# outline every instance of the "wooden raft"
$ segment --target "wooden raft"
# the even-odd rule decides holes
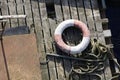
[[[39,52],[39,56],[40,63],[46,62],[49,58],[49,62],[45,64],[41,64],[41,70],[42,80],[66,80],[67,77],[70,70],[72,66],[71,61],[72,63],[72,60],[62,59],[64,58],[47,57],[46,59],[46,53],[49,53],[54,54],[52,53],[64,54],[63,52],[56,47],[54,42],[53,35],[56,28],[58,24],[64,20],[69,19],[77,19],[83,21],[89,28],[91,33],[91,37],[96,38],[102,43],[106,44],[106,39],[111,36],[110,33],[109,34],[109,35],[106,35],[106,33],[108,34],[109,30],[105,27],[107,22],[107,19],[101,19],[101,17],[103,14],[104,13],[100,14],[100,8],[98,5],[99,0],[45,0],[47,1],[43,0],[0,0],[1,4],[0,2],[1,11],[0,14],[3,15],[9,15],[24,14],[28,17],[24,19],[10,19],[8,20],[6,28],[16,27],[17,26],[26,25],[30,27],[34,27],[33,32],[37,33],[36,34],[38,51]],[[77,41],[81,38],[77,36],[80,36],[79,30],[71,28],[70,29],[66,29],[64,32],[65,42],[71,45],[77,44],[78,43]],[[110,68],[109,61],[108,59],[106,63],[105,61],[105,69],[99,73],[101,75],[103,80],[108,80],[111,78],[112,74]],[[81,76],[81,80],[98,80],[96,77],[90,76]],[[109,43],[107,39],[107,45],[111,44],[111,42],[110,41]]]

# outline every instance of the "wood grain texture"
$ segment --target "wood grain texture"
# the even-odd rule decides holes
[[[2,8],[1,6],[1,11],[2,15],[9,15],[9,8],[7,4],[7,0],[2,0],[1,2]],[[8,18],[5,28],[10,28],[10,22]]]
[[[10,0],[8,3],[9,10],[9,14],[12,15],[16,15],[17,11],[16,10],[16,5],[15,0]],[[10,23],[11,27],[17,27],[18,26],[18,22],[17,19],[10,19]]]
[[[62,12],[62,9],[64,9],[65,4],[64,3],[63,1],[67,1],[67,0],[58,0],[58,1],[54,1],[55,4],[55,10],[56,10],[55,12],[56,12],[56,17],[57,19],[56,20],[57,20],[57,25],[63,21],[63,19],[65,19],[66,16],[66,14],[64,14],[64,12]],[[60,58],[55,58],[55,61],[56,61],[56,69],[57,69],[57,71],[58,72],[57,75],[58,75],[58,80],[65,80],[65,70],[63,65],[64,63],[63,63],[63,59]],[[60,53],[59,50],[56,50],[56,52],[58,54]],[[56,46],[56,49],[59,48]],[[59,8],[58,10],[57,8]],[[63,10],[63,11],[65,11]],[[62,52],[61,53],[62,53]]]
[[[87,24],[89,28],[91,35],[91,37],[96,38],[98,36],[95,34],[96,28],[95,27],[95,23],[93,17],[92,8],[91,10],[90,0],[83,0],[84,5],[83,3],[85,9],[85,13],[87,21]]]
[[[19,15],[25,15],[25,13],[23,8],[24,4],[23,6],[23,1],[21,0],[16,0],[16,14]],[[24,19],[17,19],[18,21],[18,26],[27,25],[25,21],[25,17]]]

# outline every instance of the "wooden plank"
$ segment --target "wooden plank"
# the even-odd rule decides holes
[[[52,39],[52,43],[53,47],[52,46],[53,51],[50,53],[54,53],[55,52],[55,48],[54,37],[54,33],[57,26],[57,24],[55,20],[55,19],[48,18],[50,30],[50,35]]]
[[[86,19],[87,21],[87,18],[86,13],[87,13],[85,6],[83,5],[86,5],[82,3],[85,3],[83,1],[85,0],[76,0],[78,11],[79,14],[78,14],[81,21],[85,23],[86,25],[90,23],[87,23]],[[80,79],[85,80],[89,80],[89,76],[85,75],[81,75],[80,78]],[[86,12],[85,12],[85,11],[86,11]]]
[[[85,11],[87,22],[89,29],[91,33],[91,37],[96,38],[97,36],[95,33],[96,28],[95,30],[95,24],[93,18],[93,14],[91,8],[90,1],[88,0],[83,0]]]
[[[40,15],[39,8],[39,4],[36,0],[36,2],[34,1],[31,2],[32,4],[31,3],[32,7],[32,15],[35,17],[32,17],[34,21],[33,20],[34,23],[33,28],[34,26],[37,37],[38,50],[40,55],[40,57],[42,57],[42,53],[46,51],[44,50],[43,37],[43,33],[42,32],[43,28],[42,28]]]
[[[66,80],[65,77],[63,65],[63,61],[62,58],[57,58],[55,59],[56,61],[57,72],[58,80]]]
[[[83,1],[81,0],[76,0],[78,10],[78,14],[81,21],[85,23],[87,25],[85,12],[83,4]]]
[[[63,21],[63,19],[68,19],[68,17],[70,17],[70,15],[69,15],[69,7],[67,6],[68,4],[67,0],[61,0],[61,1],[60,0],[55,0],[54,4],[55,3],[55,12],[56,12],[56,18],[57,18],[57,22],[58,24]],[[69,64],[66,66],[66,65],[64,65],[65,63],[63,63],[64,60],[60,58],[56,58],[56,67],[57,67],[57,72],[59,73],[57,75],[58,75],[58,79],[60,79],[60,80],[66,80],[66,76],[67,74],[66,74],[68,72],[66,71],[67,66],[69,66]],[[64,54],[63,52],[59,52],[59,50],[57,49],[57,53],[63,53]],[[64,12],[68,13],[68,14],[64,14]],[[62,10],[63,10],[63,13],[62,13]],[[68,62],[67,59],[66,62]],[[57,8],[59,8],[58,10]],[[66,8],[68,8],[66,9]],[[62,5],[61,4],[62,4]],[[66,11],[65,10],[66,10]],[[64,66],[63,65],[64,65]]]
[[[40,11],[42,24],[44,36],[44,38],[46,50],[47,53],[52,52],[52,46],[51,41],[52,43],[51,39],[52,40],[50,36],[50,31],[47,17],[47,12],[46,7],[45,0],[42,0],[43,3],[40,3]]]
[[[44,42],[44,28],[43,30],[44,26],[43,28],[41,21],[42,23],[41,15],[42,17],[40,9],[41,10],[42,9],[41,6],[42,3],[38,2],[40,1],[33,1],[31,0],[32,11],[32,15],[35,29],[36,33],[38,46],[38,50],[39,54],[40,62],[46,62],[46,52],[45,54],[46,50]],[[42,80],[49,80],[49,74],[48,69],[49,71],[48,66],[46,63],[45,65],[41,64],[41,72]]]
[[[40,8],[41,19],[43,31],[44,41],[45,49],[45,53],[50,53],[53,52],[52,45],[52,41],[50,33],[49,21],[47,17],[47,13],[45,0],[40,0],[39,6]],[[44,80],[49,80],[50,78],[55,79],[55,76],[54,76],[56,73],[55,72],[55,68],[53,64],[52,66],[53,62],[50,61],[49,65],[48,66],[49,73],[44,75],[42,79]],[[53,76],[52,74],[53,72],[54,74]],[[51,77],[49,76],[52,75]],[[45,55],[47,54],[43,54]],[[48,78],[47,76],[48,74]],[[51,68],[52,67],[54,68]],[[46,78],[47,79],[45,79],[45,78]]]
[[[0,19],[11,19],[22,18],[26,18],[26,15],[2,15],[4,16],[0,16]]]
[[[92,38],[97,38],[97,36],[95,32],[96,31],[96,27],[94,19],[94,13],[93,13],[91,5],[93,4],[94,3],[91,4],[90,1],[91,0],[84,0],[84,4],[86,13],[87,21],[91,34]],[[97,74],[100,74],[102,79],[104,79],[104,75],[103,71]],[[90,80],[97,79],[99,79],[95,76],[96,77],[91,76],[90,75]]]
[[[23,1],[21,0],[16,0],[16,10],[18,15],[24,15],[25,14],[23,8],[23,4],[22,6]],[[23,19],[18,19],[18,26],[24,25],[28,25],[25,23],[25,18]]]
[[[100,20],[101,20],[100,15],[100,14],[97,1],[93,0],[91,0],[92,10],[93,8],[93,15],[95,16],[93,16],[95,20],[95,21]],[[100,22],[95,22],[97,32],[101,32],[100,33],[103,31],[102,27],[102,23]],[[103,43],[105,43],[104,36],[102,36],[104,35],[100,36],[101,34],[98,33],[97,36],[98,34],[98,39]]]
[[[70,12],[72,20],[73,19],[78,19],[79,18],[78,15],[76,5],[76,1],[74,0],[69,0]]]
[[[63,16],[62,9],[64,9],[62,5],[61,4],[62,1],[58,0],[54,0],[55,8],[56,16],[57,20],[57,24],[60,24],[58,23],[62,22],[64,17]],[[55,58],[56,62],[56,67],[58,74],[57,72],[58,79],[63,80],[65,80],[64,73],[64,69],[62,65],[63,63],[62,59]],[[59,53],[60,52],[56,50],[57,52],[55,53]],[[63,3],[62,2],[62,4],[63,4]],[[62,6],[62,7],[61,8],[61,6]],[[57,8],[58,8],[58,9],[57,10]],[[65,15],[64,14],[64,16],[65,16]],[[56,48],[57,48],[57,47],[56,46]]]
[[[103,33],[105,37],[111,37],[111,32],[108,28],[108,30],[104,30]]]
[[[83,4],[83,0],[76,0],[76,4],[78,11],[78,15],[80,19],[80,21],[81,21],[87,25],[86,17],[85,13],[85,9]],[[78,38],[77,41],[80,40],[80,38]],[[80,36],[80,34],[77,35]],[[80,32],[79,31],[79,33],[80,33]],[[79,42],[80,42],[81,41],[79,41]]]
[[[16,5],[15,0],[10,0],[8,4],[10,15],[16,15]],[[11,24],[10,22],[11,27],[17,27],[18,26],[18,22],[17,19],[10,19]]]
[[[81,3],[76,0],[76,3],[75,0],[69,0],[70,7],[71,15],[72,19],[77,19],[82,18],[82,20],[84,21],[86,20],[84,20],[83,19],[86,19],[85,18],[85,13],[84,15],[80,15],[80,13],[84,13],[84,11],[84,9],[79,9],[81,8],[80,7],[83,3]],[[72,35],[73,33],[72,37],[73,35],[73,39],[75,43],[74,44],[78,43],[77,44],[79,43],[81,38],[80,35],[81,31],[76,29],[74,29]],[[81,74],[80,79],[85,80],[89,80],[89,76],[83,75],[82,76]],[[82,10],[83,12],[77,11],[77,9],[79,10]],[[82,0],[80,1],[82,2]],[[83,8],[83,6],[81,7]],[[77,8],[76,10],[76,6]],[[78,12],[78,13],[77,14],[77,12]],[[82,16],[83,17],[81,17],[81,16]],[[79,7],[79,8],[78,8],[78,7]]]
[[[49,64],[49,70],[50,76],[50,80],[57,80],[57,73],[55,63],[54,57],[47,57],[47,58],[49,61],[48,66]]]
[[[23,0],[25,12],[26,16],[27,16],[26,21],[27,26],[32,27],[30,26],[34,26],[34,25],[32,17],[31,7],[30,0]]]
[[[39,60],[36,43],[36,39],[34,34],[25,34],[25,35],[9,36],[3,37],[4,50],[5,52],[7,62],[10,78],[9,80],[21,80],[19,79],[28,80],[41,80],[40,77],[41,79],[40,72],[40,67]]]
[[[70,14],[69,7],[68,0],[61,0],[63,12],[64,20],[69,19],[70,19]]]
[[[68,28],[70,29],[66,29],[63,33],[63,37],[65,42],[69,45],[74,45],[74,40],[71,39],[75,39],[73,37],[73,32],[72,28]],[[61,3],[62,1],[62,6],[63,10],[64,20],[71,19],[72,18],[69,7],[70,3],[69,5],[69,0],[62,0]]]
[[[99,12],[98,2],[96,0],[91,0],[91,6],[93,10],[94,17],[95,21],[97,21],[97,20],[101,20],[101,18],[100,18],[100,12]],[[96,30],[97,30],[97,32],[100,32],[100,33],[98,33],[98,38],[101,43],[105,44],[105,38],[104,35],[101,35],[103,30],[103,28],[102,28],[102,22],[96,22],[95,26],[96,25]],[[105,66],[104,75],[106,80],[109,80],[111,78],[112,74],[111,74],[110,65],[109,65],[109,60],[106,61],[104,66]],[[101,36],[100,35],[101,35]]]
[[[72,67],[72,60],[66,59],[62,60],[65,62],[63,62],[65,71],[65,76],[66,80],[69,78]]]
[[[25,13],[27,16],[26,21],[27,19],[27,25],[31,27],[34,27],[36,32],[37,44],[39,54],[40,62],[44,62],[44,60],[46,60],[44,53],[45,55],[45,51],[43,47],[44,47],[43,40],[43,36],[41,36],[42,32],[40,25],[38,24],[40,24],[39,20],[40,22],[39,17],[37,16],[35,16],[39,18],[36,19],[38,20],[34,25],[33,21],[31,7],[30,0],[24,0],[24,2],[25,6],[24,4],[25,9]],[[47,65],[40,65],[41,71],[42,80],[43,79],[48,80],[49,76],[48,78],[48,72]]]
[[[9,15],[9,9],[7,3],[7,1],[6,0],[2,0],[1,5],[2,5],[1,12],[2,10],[2,15]],[[10,22],[8,18],[5,28],[10,28]]]
[[[73,19],[74,19],[78,20],[79,18],[79,14],[78,16],[79,12],[78,14],[77,4],[77,1],[73,0],[69,0],[70,12],[72,20]],[[81,36],[80,38],[81,34],[80,36],[81,32],[81,31],[76,28],[72,28],[74,29],[71,29],[70,34],[72,31],[71,37],[73,41],[71,42],[75,45],[79,44],[80,40],[81,42]]]
[[[54,1],[49,2],[49,4],[46,0],[46,5],[47,15],[49,15],[50,11],[52,12],[52,16],[54,17],[47,16],[48,22],[49,27],[48,25],[49,30],[50,34],[49,32],[50,36],[49,34],[50,39],[49,40],[51,41],[52,47],[52,51],[51,49],[50,53],[54,53],[55,48],[54,41],[54,33],[57,26],[56,22],[56,18],[55,9]],[[52,8],[53,9],[51,9],[51,8]]]
[[[7,71],[6,72],[5,62],[3,54],[4,54],[3,47],[1,46],[1,42],[0,45],[0,80],[8,80]]]
[[[54,63],[54,59],[53,58],[47,58],[49,60],[49,63],[48,62],[49,76],[51,77],[49,78],[50,80],[55,80],[56,79],[56,69],[55,69],[55,63]],[[35,9],[40,7],[35,6],[38,5],[35,2],[32,1],[32,5],[34,8],[33,12],[35,14],[38,15],[38,13],[35,13],[39,11],[35,11]],[[54,23],[55,21],[51,22],[51,20],[48,19],[50,24],[49,26],[46,27],[50,28],[50,30],[52,29],[53,30],[55,25]],[[34,23],[36,23],[36,19],[38,16],[36,16],[36,18],[34,19],[35,20]],[[49,53],[53,53],[53,51]],[[50,32],[53,32],[53,31],[50,31]],[[49,37],[52,37],[51,35]],[[45,57],[45,56],[42,56],[42,57]],[[43,29],[42,27],[41,28]],[[43,42],[42,45],[43,45]],[[47,23],[47,24],[49,24]],[[35,15],[34,15],[35,16]],[[39,24],[40,25],[40,24]],[[51,33],[50,33],[51,34]],[[41,49],[41,48],[40,48]],[[42,48],[43,49],[43,48]],[[46,70],[47,70],[47,69]]]
[[[64,20],[66,20],[72,18],[70,12],[69,5],[69,1],[67,0],[61,0],[62,5],[63,15]],[[70,60],[63,59],[62,61],[61,59],[62,63],[61,61],[61,66],[63,66],[64,73],[63,71],[62,71],[64,75],[65,79],[68,79],[70,71],[71,71],[71,67],[72,63],[71,64]],[[69,28],[70,29],[65,30],[63,33],[64,38],[67,43],[67,44],[71,44],[72,45],[71,39],[73,38],[70,36],[74,35],[72,33],[73,31]],[[67,53],[61,52],[63,55]],[[61,17],[62,17],[62,16],[61,15]],[[72,32],[71,32],[71,31],[72,31]]]
[[[58,78],[57,75],[57,70],[55,62],[55,58],[54,57],[51,57],[47,58],[49,61],[48,65],[49,67],[50,76],[50,80],[56,80]],[[55,19],[49,18],[48,17],[50,31],[51,33],[50,32],[52,39],[53,51],[50,53],[52,54],[57,51],[55,51],[54,38],[54,32],[55,30],[57,25],[56,24],[56,23]]]
[[[55,8],[56,16],[57,20],[57,24],[59,24],[62,20],[63,22],[63,16],[62,9],[65,9],[61,7],[62,5],[61,6],[61,1],[59,0],[54,0]],[[62,65],[61,64],[63,63],[61,59],[55,58],[56,66],[57,74],[57,78],[61,80],[62,80],[66,79],[64,77],[64,70]],[[56,53],[60,53],[57,51],[56,49]],[[57,48],[57,47],[56,46],[56,48]]]
[[[56,19],[58,23],[62,21],[63,21],[62,12],[61,5],[59,4],[61,4],[60,0],[54,0],[54,2],[55,6],[54,4],[55,7]],[[63,9],[64,9],[64,8],[63,7]]]

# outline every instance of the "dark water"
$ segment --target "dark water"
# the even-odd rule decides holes
[[[107,2],[107,7],[106,14],[109,20],[109,28],[111,29],[112,35],[112,41],[114,45],[114,51],[115,55],[118,59],[120,62],[120,0],[115,0],[112,2]],[[105,0],[107,1],[109,0],[107,0]],[[113,0],[110,0],[111,1]]]

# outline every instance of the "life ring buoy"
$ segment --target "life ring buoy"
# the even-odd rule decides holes
[[[56,43],[61,50],[67,53],[74,54],[80,53],[87,48],[88,45],[90,41],[90,32],[87,27],[83,22],[77,20],[69,19],[71,20],[66,20],[60,23],[56,29],[54,34],[54,38]],[[62,34],[65,29],[69,27],[72,27],[70,26],[74,26],[78,28],[82,31],[83,35],[83,39],[82,39],[81,43],[77,44],[79,45],[74,46],[70,46],[64,43],[63,39],[62,38]]]

